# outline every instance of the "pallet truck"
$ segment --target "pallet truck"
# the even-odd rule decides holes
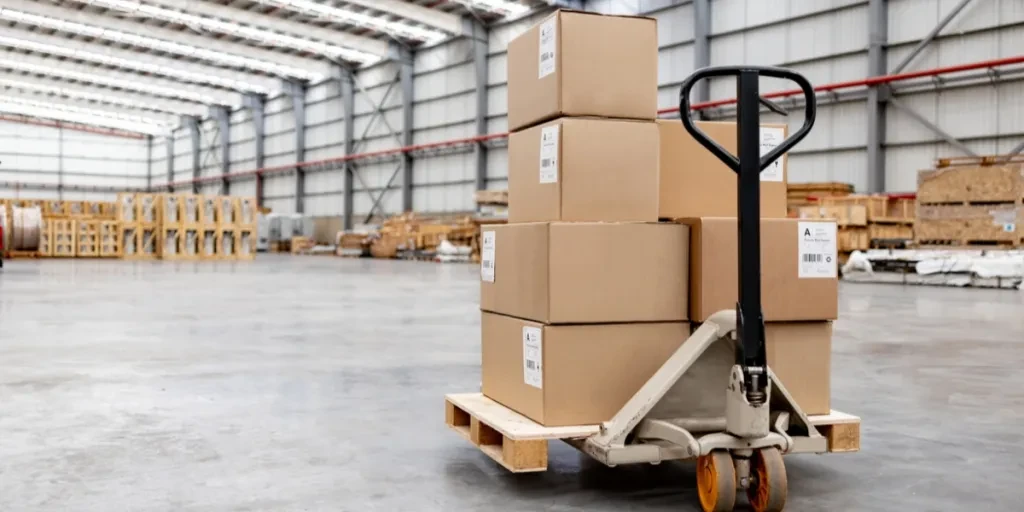
[[[807,135],[815,122],[816,102],[812,86],[802,75],[781,68],[741,66],[700,68],[683,82],[680,97],[681,120],[688,133],[738,174],[739,291],[735,310],[718,311],[702,324],[610,420],[600,425],[549,428],[538,425],[479,394],[447,395],[446,422],[511,471],[528,470],[531,462],[546,469],[546,441],[559,438],[608,466],[690,459],[697,460],[697,490],[702,509],[707,512],[733,511],[739,490],[745,492],[755,512],[780,512],[785,506],[788,486],[783,454],[858,451],[860,419],[834,410],[830,415],[808,417],[768,366],[761,303],[760,236],[760,173]],[[733,155],[708,137],[693,122],[689,98],[693,86],[702,79],[735,76],[737,84],[738,157]],[[763,76],[791,80],[799,86],[806,100],[803,125],[796,133],[762,156],[760,145],[760,106],[785,115],[784,109],[759,96],[759,78]]]

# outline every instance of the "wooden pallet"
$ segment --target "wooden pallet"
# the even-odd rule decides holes
[[[554,439],[576,439],[585,438],[598,433],[601,427],[595,425],[571,427],[544,427],[477,393],[445,395],[446,424],[508,470],[515,473],[538,472],[547,470],[548,441]]]
[[[478,393],[450,394],[445,396],[445,418],[447,426],[476,446],[485,454],[510,471],[517,473],[540,472],[547,470],[548,440],[574,441],[583,439],[600,433],[600,425],[556,427],[545,427]],[[827,451],[833,453],[847,453],[860,451],[860,418],[852,415],[833,410],[828,415],[813,415],[808,417],[810,422],[827,440]]]
[[[856,452],[860,450],[860,429],[861,421],[859,417],[833,410],[827,415],[813,415],[808,417],[811,423],[827,440],[828,451],[834,453],[843,453]]]
[[[973,202],[1018,202],[1024,195],[1024,163],[1002,163],[995,162],[942,167],[918,172],[917,200],[921,203],[927,204]]]

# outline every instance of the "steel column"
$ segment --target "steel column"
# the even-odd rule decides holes
[[[216,121],[218,125],[218,136],[220,144],[221,190],[222,195],[230,195],[230,183],[228,175],[230,171],[230,111],[225,106],[210,106],[210,114]]]
[[[295,213],[304,213],[305,193],[305,172],[300,164],[305,161],[305,126],[306,122],[305,103],[306,88],[303,82],[289,80],[285,82],[287,92],[290,97],[294,119],[295,147],[295,159],[296,163],[295,172]]]
[[[196,117],[190,116],[183,116],[183,121],[189,130],[191,142],[192,178],[192,193],[197,194],[200,192],[199,180],[201,176],[200,152],[201,142],[199,121]]]
[[[64,176],[64,165],[63,142],[63,126],[59,124],[57,125],[58,137],[58,185],[57,189],[58,195],[58,200],[63,200]]]
[[[346,67],[339,67],[339,78],[342,102],[343,120],[344,153],[347,157],[355,154],[355,87],[353,71]],[[350,160],[345,160],[344,165],[343,210],[343,226],[346,231],[354,228],[354,178],[355,170],[354,163]]]
[[[263,206],[264,202],[264,179],[262,171],[264,167],[265,115],[265,97],[257,94],[246,94],[244,97],[245,105],[250,111],[253,126],[254,140],[254,153],[256,173],[255,172],[256,188],[256,198],[258,206]]]
[[[711,0],[693,0],[694,36],[693,48],[694,54],[694,69],[699,69],[710,66],[711,60],[710,43],[711,21]],[[710,100],[710,80],[702,80],[694,86],[694,94],[693,103],[705,102]],[[706,111],[697,112],[702,120],[706,118]]]
[[[934,39],[957,16],[972,0],[961,0],[959,4],[952,9],[911,51],[903,60],[892,69],[891,74],[898,74],[910,64]]]
[[[152,191],[153,165],[152,167],[153,159],[153,136],[149,134],[146,138],[147,150],[147,155],[146,160],[147,164],[146,175],[146,191]]]
[[[472,42],[474,50],[474,64],[476,80],[476,135],[481,136],[487,135],[488,131],[488,76],[489,32],[486,26],[476,19],[467,17],[464,21],[472,26],[467,28],[466,33],[472,34]],[[487,190],[488,170],[488,148],[485,141],[479,141],[474,146],[474,150],[476,173],[475,185],[477,190]]]
[[[884,145],[886,138],[885,127],[886,123],[885,103],[891,91],[888,84],[868,86],[866,103],[867,113],[867,137],[866,141],[868,174],[867,179],[868,192],[877,193],[884,192],[886,188],[886,175]],[[882,76],[886,74],[886,45],[888,41],[887,21],[888,17],[888,0],[869,0],[868,11],[868,76]]]
[[[167,156],[166,160],[167,188],[168,192],[173,192],[174,174],[174,166],[175,158],[174,143],[175,139],[174,134],[174,130],[166,137],[166,150]]]
[[[413,145],[413,123],[414,117],[413,113],[414,77],[413,55],[409,47],[399,46],[397,50],[397,64],[399,68],[399,73],[402,96],[403,115],[402,134],[402,144],[407,147]],[[405,150],[402,154],[402,205],[403,211],[408,212],[413,210],[413,155]]]

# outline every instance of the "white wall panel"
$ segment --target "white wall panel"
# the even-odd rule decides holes
[[[312,216],[321,216],[342,215],[344,212],[344,198],[342,193],[334,193],[307,197],[305,204],[305,213]]]

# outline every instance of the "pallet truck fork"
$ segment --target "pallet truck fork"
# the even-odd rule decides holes
[[[761,298],[760,242],[760,173],[806,136],[815,122],[816,105],[813,87],[802,75],[781,68],[742,66],[701,68],[683,82],[680,97],[680,114],[686,131],[738,174],[739,291],[735,310],[718,311],[702,324],[609,421],[597,426],[545,428],[478,394],[447,396],[446,423],[512,471],[546,469],[547,439],[561,439],[608,466],[690,459],[697,459],[697,488],[702,510],[709,512],[733,511],[739,491],[744,491],[755,512],[778,512],[784,508],[789,487],[782,454],[856,451],[859,447],[859,418],[836,412],[823,416],[808,417],[767,365]],[[706,78],[736,76],[738,157],[731,154],[700,131],[691,118],[689,95],[695,83]],[[760,76],[793,80],[805,94],[805,115],[801,129],[776,147],[761,156],[760,105],[782,114],[784,110],[759,96]]]

